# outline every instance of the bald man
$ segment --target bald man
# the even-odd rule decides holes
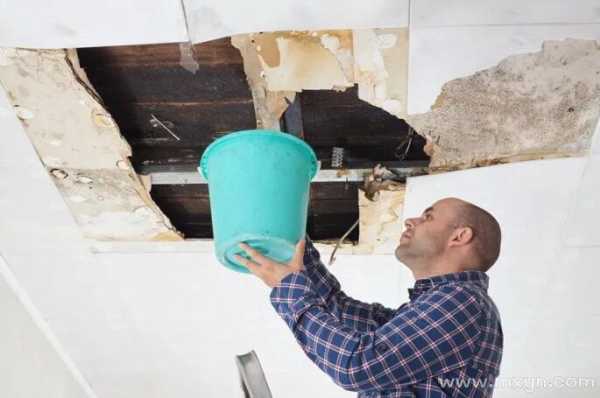
[[[280,264],[262,255],[245,244],[240,245],[251,259],[237,258],[271,288],[270,298],[273,306],[287,324],[308,357],[337,384],[347,390],[359,392],[358,397],[404,398],[411,397],[491,397],[502,357],[503,337],[499,313],[487,292],[489,278],[486,273],[496,261],[500,253],[501,231],[498,222],[490,213],[468,202],[454,198],[445,198],[425,209],[421,216],[407,219],[395,253],[396,258],[411,270],[416,280],[414,286],[408,289],[410,301],[395,309],[387,308],[378,303],[367,304],[347,296],[340,288],[339,282],[324,266],[317,251],[308,238],[299,242],[293,259],[287,264]]]

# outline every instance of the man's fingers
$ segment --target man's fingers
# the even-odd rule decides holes
[[[260,267],[261,266],[252,261],[241,256],[236,254],[234,257],[237,261],[247,267],[252,273],[257,274],[258,274]]]
[[[271,261],[257,250],[255,249],[244,243],[240,243],[238,246],[246,252],[252,259],[255,262],[262,265],[267,263]]]
[[[302,266],[303,265],[303,261],[305,249],[306,242],[305,238],[302,238],[296,245],[295,252],[291,262],[292,265],[298,265]]]

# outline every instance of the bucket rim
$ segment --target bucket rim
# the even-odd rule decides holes
[[[240,138],[241,136],[252,135],[271,136],[287,140],[303,147],[310,158],[311,163],[310,176],[311,181],[317,173],[318,165],[316,154],[310,145],[303,140],[293,135],[281,131],[261,129],[253,129],[251,130],[244,130],[230,133],[212,142],[205,150],[201,157],[199,167],[202,175],[208,182],[208,166],[207,164],[210,153],[214,152],[215,149],[221,146],[225,143]]]

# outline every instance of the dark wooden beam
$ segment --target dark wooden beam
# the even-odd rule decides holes
[[[297,93],[293,102],[290,102],[286,97],[286,102],[288,103],[288,107],[283,116],[283,131],[296,136],[304,140],[304,132],[302,111],[301,104],[301,98],[300,100],[301,93]]]
[[[89,66],[98,65],[108,66],[113,65],[129,66],[158,65],[179,65],[181,61],[180,47],[178,43],[162,44],[86,48],[78,49],[81,64]],[[194,45],[192,53],[195,61],[200,65],[242,64],[242,58],[238,49],[232,46],[229,37]]]

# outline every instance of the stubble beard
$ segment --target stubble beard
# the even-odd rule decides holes
[[[419,270],[424,267],[429,263],[428,259],[432,259],[438,251],[438,242],[434,241],[430,241],[423,237],[421,241],[416,241],[414,236],[407,242],[403,242],[398,245],[395,250],[395,258],[413,271]]]

